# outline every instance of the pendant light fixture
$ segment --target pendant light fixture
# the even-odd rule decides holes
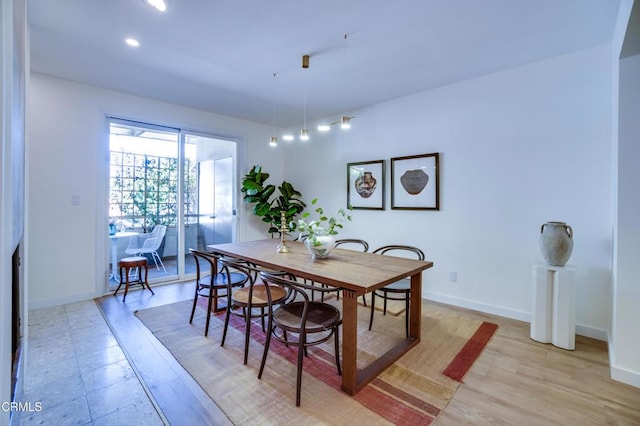
[[[269,145],[272,147],[276,147],[278,143],[278,139],[275,135],[275,99],[276,77],[276,73],[273,73],[274,81],[274,93],[272,97],[272,135],[270,138]]]
[[[346,96],[348,86],[347,59],[347,39],[348,35],[346,33],[344,36],[344,82],[345,84],[343,96],[344,96],[344,113],[341,119],[341,129],[351,129],[351,117],[347,116],[346,111],[346,104],[347,94]]]
[[[306,94],[307,96],[306,87],[306,81],[305,83],[303,103],[303,128],[301,129],[300,138],[301,141],[309,141],[309,131],[306,125]],[[303,55],[302,60],[302,69],[309,69],[309,55]]]
[[[348,96],[347,96],[349,85],[348,77],[347,46],[348,34],[344,34],[344,79],[343,102],[343,114],[339,120],[332,122],[328,124],[324,123],[320,123],[317,127],[318,132],[329,132],[333,126],[339,125],[341,129],[350,129],[352,120],[354,117],[347,114],[347,104]],[[306,115],[307,101],[307,87],[308,81],[304,80],[303,108],[303,124],[300,132],[299,141],[310,141],[310,131],[307,127]],[[273,132],[274,136],[270,136],[270,146],[277,146],[278,139],[275,135],[275,102],[274,101],[273,122]],[[302,68],[307,70],[310,66],[310,55],[307,54],[302,56]],[[282,140],[289,142],[295,139],[295,133],[286,132],[282,136]],[[276,75],[274,72],[274,80]]]

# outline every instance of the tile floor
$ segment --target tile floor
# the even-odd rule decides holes
[[[14,424],[24,425],[43,424],[62,425],[161,425],[165,422],[158,413],[135,372],[130,365],[98,308],[93,301],[78,303],[29,311],[29,332],[26,356],[24,394],[22,401],[34,403],[41,402],[42,411],[22,413]]]

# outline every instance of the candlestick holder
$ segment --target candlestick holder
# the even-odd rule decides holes
[[[281,222],[280,233],[281,241],[277,248],[277,252],[280,253],[287,253],[289,252],[289,248],[286,244],[286,232],[288,229],[286,225],[286,215],[285,211],[281,211]]]

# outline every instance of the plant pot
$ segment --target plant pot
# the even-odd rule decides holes
[[[315,235],[311,236],[305,240],[305,245],[312,255],[312,259],[322,259],[327,258],[335,246],[335,238],[331,235]]]

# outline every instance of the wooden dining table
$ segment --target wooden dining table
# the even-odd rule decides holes
[[[291,241],[285,242],[290,251],[286,253],[277,252],[277,248],[280,243],[278,239],[259,240],[210,245],[208,247],[210,251],[250,262],[268,269],[288,272],[296,276],[338,288],[343,291],[342,304],[343,325],[342,348],[342,390],[352,396],[356,393],[404,354],[419,343],[421,330],[421,300],[422,272],[433,266],[433,262],[335,248],[326,259],[313,259],[303,243]],[[358,343],[357,302],[358,297],[406,277],[410,277],[411,288],[410,301],[409,338],[401,340],[394,346],[365,367],[358,369],[357,356]]]

